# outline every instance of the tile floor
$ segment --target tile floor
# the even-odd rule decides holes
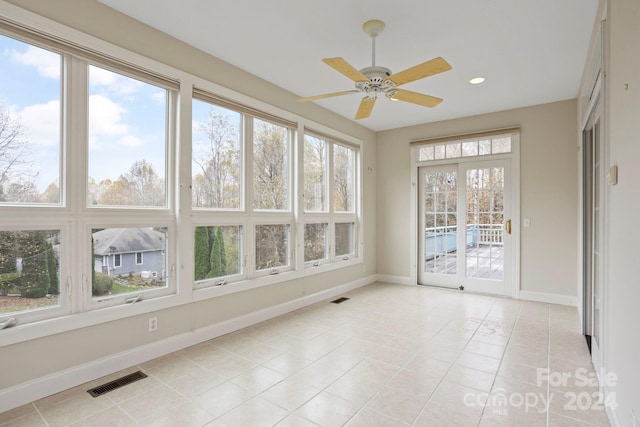
[[[468,294],[438,289],[376,283],[346,294],[350,299],[340,304],[320,303],[209,341],[1,414],[0,425],[5,426],[305,426],[551,426],[609,426],[605,411],[596,403],[581,411],[598,387],[584,385],[583,378],[593,373],[585,342],[580,334],[576,309],[569,307]],[[93,399],[85,390],[141,368],[150,377]],[[548,368],[553,379],[571,375],[566,381],[546,381]]]

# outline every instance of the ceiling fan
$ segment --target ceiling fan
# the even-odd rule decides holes
[[[379,94],[383,94],[392,101],[404,101],[427,107],[436,107],[443,99],[397,88],[401,85],[440,73],[451,70],[451,67],[441,56],[394,74],[388,68],[375,65],[375,38],[384,30],[385,24],[379,20],[370,20],[363,24],[363,31],[372,38],[372,66],[357,70],[341,57],[322,59],[325,63],[347,77],[354,81],[356,89],[313,96],[298,99],[298,102],[309,102],[332,97],[361,92],[366,94],[359,106],[355,119],[357,120],[369,117]]]

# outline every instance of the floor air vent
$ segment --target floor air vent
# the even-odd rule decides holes
[[[131,374],[125,376],[92,389],[88,390],[88,392],[91,396],[96,397],[100,396],[106,393],[114,390],[147,377],[147,375],[140,371],[138,371]]]
[[[346,297],[342,297],[335,300],[331,301],[331,303],[339,304],[345,301],[349,300],[350,299]]]

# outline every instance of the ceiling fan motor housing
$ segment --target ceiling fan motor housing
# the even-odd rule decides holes
[[[356,82],[355,86],[359,91],[380,93],[381,92],[385,92],[396,85],[394,82],[387,78],[392,75],[391,70],[385,67],[377,66],[371,66],[359,70],[361,74],[367,77],[369,81]]]

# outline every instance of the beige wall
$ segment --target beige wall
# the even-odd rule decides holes
[[[617,381],[614,387],[609,388],[615,395],[618,406],[615,410],[619,425],[632,427],[632,410],[640,423],[640,331],[640,282],[638,265],[640,257],[640,229],[639,225],[640,197],[640,52],[637,45],[640,38],[640,3],[636,0],[607,1],[608,10],[605,49],[608,53],[606,68],[607,77],[606,86],[605,118],[606,136],[609,147],[609,165],[618,165],[618,185],[608,187],[609,195],[607,211],[608,245],[606,276],[604,283],[604,348],[605,370],[617,374]]]
[[[378,236],[378,274],[406,277],[410,276],[409,248],[407,237],[410,232],[410,197],[411,193],[409,140],[515,126],[521,126],[521,216],[531,219],[531,228],[521,228],[521,290],[570,296],[576,296],[577,235],[576,220],[577,205],[576,120],[576,99],[559,102],[387,131],[378,133],[378,198],[377,202]]]
[[[353,122],[312,104],[298,104],[294,95],[127,17],[93,0],[14,0],[10,2],[71,27],[211,81],[228,88],[305,117],[359,139],[363,140],[363,188],[364,264],[247,291],[187,304],[156,312],[161,329],[152,335],[147,332],[149,314],[131,317],[0,348],[0,366],[12,368],[5,369],[0,377],[0,390],[38,378],[45,375],[97,360],[144,345],[152,340],[156,341],[292,300],[375,274],[376,247],[375,188],[376,154],[375,133]]]

